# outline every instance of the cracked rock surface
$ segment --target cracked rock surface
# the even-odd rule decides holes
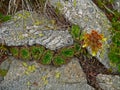
[[[30,12],[26,11],[25,12],[24,10],[25,16],[23,15],[22,14],[23,11],[19,11],[21,12],[16,13],[12,20],[11,20],[6,23],[2,24],[2,27],[0,27],[0,43],[1,43],[5,44],[9,46],[13,46],[30,45],[39,44],[45,46],[45,47],[50,49],[53,50],[66,46],[72,45],[73,44],[73,40],[71,35],[69,34],[68,30],[55,28],[57,26],[53,25],[52,24],[52,23],[44,18],[36,15],[36,13],[31,12],[33,16],[33,18],[31,18],[30,14],[29,16]],[[34,23],[32,20],[34,17]],[[35,21],[36,20],[38,21]]]
[[[103,90],[120,90],[120,76],[114,75],[116,76],[110,75],[106,75],[100,74],[97,76],[97,80],[100,86]]]
[[[48,66],[44,66],[39,64],[35,62],[27,62],[26,65],[23,61],[17,60],[16,61],[13,57],[8,58],[12,60],[9,70],[7,74],[4,78],[0,85],[0,90],[94,90],[94,88],[88,85],[87,82],[86,77],[79,64],[78,60],[75,58],[73,58],[71,62],[66,65],[64,65],[61,67],[55,68],[57,67]],[[30,65],[31,66],[35,68],[34,70],[29,70]]]

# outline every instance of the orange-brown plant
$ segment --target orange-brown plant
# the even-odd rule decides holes
[[[103,41],[107,40],[103,37],[103,34],[99,34],[97,31],[93,30],[92,30],[90,34],[86,33],[83,37],[84,40],[83,47],[90,47],[92,52],[92,55],[95,56],[99,50],[100,49],[102,48],[102,41]]]

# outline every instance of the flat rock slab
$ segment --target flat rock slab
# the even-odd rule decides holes
[[[100,74],[97,76],[97,80],[100,86],[103,90],[120,90],[120,76],[114,75],[115,76],[111,75],[106,75]]]
[[[16,13],[13,18],[9,21],[1,25],[0,30],[0,43],[2,43],[9,46],[15,46],[30,45],[39,44],[44,46],[52,50],[54,50],[62,47],[71,45],[73,44],[73,40],[71,35],[69,34],[68,30],[62,29],[58,29],[54,24],[53,25],[51,20],[51,23],[49,19],[49,21],[45,18],[42,15],[41,17],[36,14],[37,13],[32,12],[24,11],[25,12],[21,11],[17,13]],[[32,14],[32,18],[31,16]],[[23,15],[24,14],[26,15]]]
[[[99,33],[103,34],[106,39],[107,37],[107,41],[103,43],[103,48],[98,52],[96,57],[98,58],[101,63],[105,65],[106,68],[110,68],[108,54],[108,50],[109,46],[108,46],[111,40],[110,37],[111,37],[110,32],[110,30],[108,30],[112,27],[111,26],[109,21],[103,12],[94,4],[92,0],[50,0],[50,2],[53,6],[58,8],[61,12],[70,22],[78,25],[83,29],[82,31],[86,33],[91,33],[92,30],[96,30]],[[92,53],[90,48],[88,46],[88,50],[91,54]],[[62,6],[57,6],[60,5]]]
[[[4,78],[0,85],[0,90],[94,90],[94,88],[88,85],[87,82],[86,77],[82,70],[82,69],[79,64],[79,63],[76,58],[73,58],[71,62],[66,65],[64,65],[61,67],[44,66],[35,62],[29,62],[25,63],[25,62],[19,60],[15,60],[15,59],[11,57],[12,61],[10,68],[7,74]],[[35,68],[34,69],[30,69],[31,66]]]

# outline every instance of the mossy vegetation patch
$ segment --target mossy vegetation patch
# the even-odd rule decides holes
[[[119,47],[120,47],[120,32],[115,32],[112,39],[113,43]]]
[[[71,31],[71,34],[75,40],[79,40],[80,38],[80,27],[77,25],[72,25],[71,29],[70,33]]]
[[[5,77],[3,76],[7,76],[6,75],[8,71],[9,70],[1,69],[0,70],[0,76]]]
[[[9,15],[3,15],[1,12],[0,14],[0,20],[1,24],[3,22],[5,22],[11,19],[11,16]]]
[[[32,46],[30,52],[31,50],[32,58],[35,60],[40,60],[41,57],[45,50],[46,49],[42,46]]]
[[[31,58],[30,52],[28,48],[26,47],[21,47],[20,50],[20,58],[24,60],[30,60]]]
[[[56,55],[53,59],[53,63],[54,65],[59,66],[65,64],[65,59],[61,58],[63,57],[61,56]]]
[[[41,63],[46,65],[51,64],[53,56],[53,51],[48,50],[46,51],[45,51],[41,59],[40,60]]]
[[[10,53],[11,52],[13,56],[18,58],[19,56],[19,48],[15,47],[11,47],[10,49]]]
[[[75,50],[74,52],[74,48],[70,47],[66,48],[68,47],[64,48],[60,51],[60,55],[66,59],[66,58],[70,58],[74,56]]]
[[[113,44],[111,49],[110,47],[109,57],[111,62],[117,65],[120,64],[120,48],[116,48],[118,47],[114,45]]]

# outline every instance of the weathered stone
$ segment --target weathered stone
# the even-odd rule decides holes
[[[16,60],[14,58],[10,58],[13,60],[11,64],[10,68],[7,74],[4,78],[4,82],[3,80],[0,85],[0,90],[30,90],[28,89],[35,90],[89,90],[94,90],[94,88],[93,88],[87,84],[86,76],[85,75],[82,70],[82,69],[79,64],[78,60],[74,58],[71,62],[66,65],[64,65],[61,67],[56,67],[58,68],[51,66],[44,66],[35,62],[26,62],[26,63],[22,61]],[[34,66],[35,69],[34,70],[30,69],[30,66]]]
[[[14,15],[13,19],[7,22],[2,24],[0,30],[0,43],[3,43],[9,46],[14,46],[29,45],[40,44],[47,47],[48,48],[52,50],[54,50],[60,48],[64,46],[68,46],[73,44],[73,40],[71,35],[69,34],[68,30],[63,29],[65,28],[60,29],[59,27],[55,28],[56,26],[50,22],[51,21],[46,19],[46,18],[38,16],[39,15],[34,12],[29,12],[24,10],[24,12],[22,11],[20,11]],[[47,27],[50,26],[52,27]],[[32,18],[31,16],[32,14]]]
[[[120,12],[120,0],[114,0],[113,8],[119,12]]]
[[[103,90],[120,90],[120,76],[114,75],[116,76],[110,75],[104,75],[100,74],[97,76],[97,80],[100,86]]]
[[[103,48],[98,52],[96,57],[100,60],[99,61],[105,65],[105,67],[110,68],[108,54],[109,42],[111,41],[110,37],[111,37],[109,30],[111,26],[110,27],[110,23],[109,21],[105,15],[92,1],[93,0],[66,0],[68,1],[64,0],[50,0],[50,2],[53,6],[58,8],[62,14],[64,14],[66,18],[68,18],[70,22],[71,22],[78,25],[82,28],[84,29],[81,31],[89,33],[93,30],[95,30],[104,35],[105,38],[107,38],[107,42],[106,40],[103,44]],[[88,50],[91,54],[92,53],[90,48],[88,48]],[[60,4],[62,5],[58,7],[58,4]]]
[[[9,58],[7,59],[3,62],[0,64],[0,69],[8,70],[10,66],[11,62],[11,60]]]

